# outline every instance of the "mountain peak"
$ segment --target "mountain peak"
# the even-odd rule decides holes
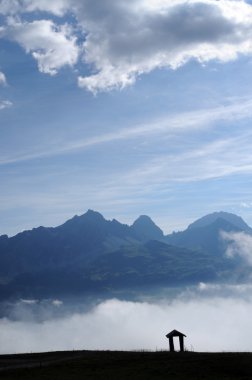
[[[155,224],[149,216],[145,215],[141,215],[134,221],[133,225],[135,224],[144,223],[148,223]]]
[[[105,220],[102,214],[96,211],[89,209],[88,210],[85,214],[84,214],[79,217],[83,217],[96,220]]]
[[[241,230],[245,230],[246,231],[250,230],[250,228],[241,217],[231,213],[220,211],[221,212],[216,212],[206,215],[201,218],[200,218],[188,226],[188,230],[191,230],[197,228],[205,227],[219,220],[222,220],[227,222],[231,224],[237,228]]]
[[[149,216],[145,215],[140,215],[135,221],[131,227],[139,238],[142,240],[147,240],[145,241],[152,240],[158,240],[163,239],[163,232],[152,220]]]
[[[80,215],[76,215],[72,218],[66,221],[61,227],[67,228],[71,226],[71,228],[77,228],[87,224],[98,224],[106,222],[106,221],[102,215],[100,213],[89,209],[85,214]]]

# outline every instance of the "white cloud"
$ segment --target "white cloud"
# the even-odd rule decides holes
[[[252,236],[243,232],[226,232],[222,231],[221,234],[222,239],[227,242],[228,246],[226,252],[229,257],[239,256],[244,259],[245,259],[247,263],[251,266],[252,264]]]
[[[13,104],[13,103],[7,100],[0,100],[0,110],[7,109],[5,108],[10,108]]]
[[[248,209],[252,208],[252,202],[244,202],[244,201],[240,203],[240,207],[247,209]]]
[[[89,349],[115,349],[119,350],[146,349],[168,349],[168,342],[164,334],[175,328],[183,332],[187,335],[185,342],[186,347],[190,349],[193,347],[195,351],[251,351],[251,341],[252,337],[251,324],[251,317],[252,309],[251,296],[245,296],[240,292],[238,297],[218,297],[216,291],[215,296],[203,298],[188,296],[186,300],[164,300],[160,303],[134,302],[121,301],[114,299],[103,302],[88,312],[84,313],[75,313],[69,316],[45,321],[43,323],[29,322],[24,320],[12,321],[5,319],[0,320],[0,334],[1,344],[0,353],[28,352],[56,350]]]
[[[20,11],[20,5],[19,0],[2,0],[0,3],[0,14],[2,14],[4,15],[18,13],[16,12]]]
[[[69,6],[69,0],[38,0],[1,0],[0,5],[0,14],[7,15],[21,13],[37,11],[43,11],[55,14],[55,15],[62,16],[67,10]]]
[[[67,0],[37,0],[25,0],[21,1],[23,11],[27,12],[40,11],[45,11],[54,14],[58,16],[63,16],[65,12],[67,12],[69,8],[71,5],[71,1]]]
[[[21,299],[21,303],[23,303],[29,305],[33,305],[37,303],[38,301],[39,300],[29,299]]]
[[[6,77],[4,73],[2,72],[0,72],[0,87],[1,85],[5,86],[7,83]]]
[[[31,53],[33,57],[37,60],[39,69],[42,72],[52,75],[56,74],[59,69],[66,65],[73,66],[77,62],[79,51],[76,42],[76,38],[72,33],[72,29],[66,24],[58,26],[52,20],[37,20],[30,22],[22,22],[12,18],[9,18],[8,25],[5,30],[4,35],[8,38],[17,42],[25,49],[27,53]]]
[[[61,307],[59,306],[63,305],[63,301],[59,300],[55,299],[57,300],[53,300],[52,302],[52,306],[53,305],[57,307]]]
[[[114,2],[107,0],[94,4],[90,1],[83,2],[78,16],[80,22],[88,33],[84,44],[85,54],[84,58],[85,62],[94,65],[94,74],[79,77],[79,85],[93,92],[108,90],[117,87],[122,88],[134,82],[137,76],[158,68],[167,67],[175,69],[192,59],[195,59],[202,63],[214,59],[224,62],[237,58],[238,54],[251,54],[252,50],[252,7],[243,1],[224,0],[220,1],[210,0],[168,1],[151,1],[147,0],[129,1],[121,0]]]
[[[79,86],[93,92],[102,91],[108,91],[114,88],[121,88],[133,84],[138,76],[156,69],[166,67],[175,69],[193,59],[203,63],[214,59],[225,62],[235,59],[241,54],[252,54],[252,6],[242,0],[161,0],[119,0],[115,1],[109,0],[58,0],[54,1],[46,0],[3,0],[0,5],[0,14],[22,16],[29,12],[34,15],[29,18],[37,17],[36,11],[44,11],[60,17],[65,15],[69,12],[74,15],[77,28],[69,33],[69,28],[58,26],[48,20],[34,20],[28,23],[17,22],[12,25],[12,38],[23,46],[27,52],[31,52],[38,62],[40,71],[54,75],[62,66],[67,65],[73,66],[77,62],[78,52],[76,44],[77,33],[84,41],[82,51],[85,73],[91,67],[92,71],[84,75],[79,75],[78,80]],[[9,31],[7,26],[7,37]]]

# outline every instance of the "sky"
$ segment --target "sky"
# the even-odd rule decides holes
[[[148,214],[166,233],[183,229],[194,220],[206,214],[221,210],[236,213],[252,225],[252,198],[251,194],[252,176],[252,129],[252,2],[239,0],[54,0],[0,0],[0,234],[13,235],[23,230],[39,226],[56,226],[76,214],[80,215],[91,209],[99,211],[108,219],[115,218],[130,225],[140,214]]]

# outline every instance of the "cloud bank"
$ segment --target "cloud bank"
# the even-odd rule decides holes
[[[123,88],[134,83],[139,75],[161,68],[167,68],[176,69],[193,59],[203,63],[213,60],[225,62],[236,59],[241,54],[250,55],[252,51],[252,6],[244,1],[240,0],[224,0],[220,1],[210,0],[150,0],[120,0],[116,1],[108,0],[99,1],[95,0],[58,0],[53,2],[48,0],[39,1],[33,0],[3,0],[0,5],[0,12],[6,17],[6,22],[0,30],[0,35],[5,38],[14,40],[18,43],[37,60],[39,71],[49,74],[55,74],[63,67],[67,65],[73,67],[78,63],[82,63],[78,77],[78,85],[92,92],[103,91],[108,91],[115,88]],[[58,16],[57,21],[48,18],[44,19],[36,19],[38,11],[47,12],[49,17]],[[35,19],[29,22],[25,19],[28,14]],[[73,16],[71,22],[68,16]]]
[[[252,332],[251,328],[252,299],[248,294],[251,289],[239,288],[239,297],[220,297],[216,296],[200,298],[196,297],[187,297],[187,300],[179,298],[173,302],[163,301],[158,304],[143,302],[129,302],[112,299],[101,303],[88,312],[84,313],[75,313],[69,316],[45,321],[41,323],[33,322],[27,320],[11,321],[5,318],[0,320],[0,336],[1,344],[0,353],[6,353],[57,350],[92,349],[130,350],[135,349],[168,349],[168,342],[164,334],[175,328],[182,331],[187,335],[186,342],[186,348],[197,351],[251,351]],[[200,292],[206,291],[206,286],[201,285]]]
[[[226,232],[222,231],[221,234],[222,238],[228,243],[227,254],[230,257],[240,256],[242,258],[250,265],[248,266],[252,266],[252,236],[243,232]]]

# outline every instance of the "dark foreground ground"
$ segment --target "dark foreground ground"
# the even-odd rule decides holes
[[[252,353],[194,353],[190,352],[180,353],[158,352],[124,352],[102,351],[76,351],[72,352],[63,352],[17,355],[0,355],[0,379],[3,380],[43,380],[86,380],[91,379],[100,380],[149,379],[179,379],[194,380],[201,379],[222,380],[233,379],[252,380]]]

